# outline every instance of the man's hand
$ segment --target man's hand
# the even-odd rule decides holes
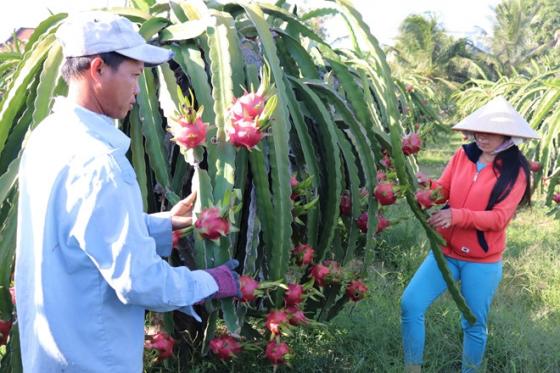
[[[184,199],[180,201],[170,210],[172,225],[172,229],[175,230],[182,229],[192,225],[192,213],[196,199],[197,195],[196,191],[193,191],[189,196]]]

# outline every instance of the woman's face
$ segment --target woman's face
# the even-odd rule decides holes
[[[485,153],[492,153],[496,149],[506,140],[505,136],[497,134],[486,133],[480,132],[475,132],[474,137],[478,147]]]

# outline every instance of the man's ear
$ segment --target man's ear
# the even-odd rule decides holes
[[[98,81],[103,75],[108,67],[105,63],[101,57],[98,56],[92,59],[90,63],[89,74],[91,78],[95,81]]]

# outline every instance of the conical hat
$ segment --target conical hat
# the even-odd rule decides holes
[[[536,131],[532,129],[525,119],[517,112],[505,98],[498,96],[465,118],[451,129],[453,130],[490,133],[526,139],[539,139],[540,137]]]

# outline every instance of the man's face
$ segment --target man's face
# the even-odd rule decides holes
[[[139,92],[139,88],[138,81],[144,67],[143,62],[127,59],[119,65],[118,70],[113,70],[109,65],[103,65],[101,79],[102,87],[98,99],[104,114],[112,118],[123,119],[132,108],[136,100],[136,96]]]

